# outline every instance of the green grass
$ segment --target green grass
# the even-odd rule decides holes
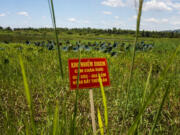
[[[47,135],[51,134],[56,135],[62,134],[66,135],[93,134],[91,122],[88,90],[69,91],[68,66],[68,58],[104,57],[107,59],[111,82],[111,86],[106,88],[103,87],[101,78],[99,76],[100,88],[101,92],[96,89],[93,90],[95,107],[97,109],[96,116],[96,121],[99,125],[97,133],[102,135],[107,134],[130,134],[128,135],[137,134],[177,134],[179,131],[179,109],[180,65],[180,39],[157,38],[139,38],[139,33],[142,10],[143,0],[139,0],[139,7],[134,45],[132,46],[132,50],[125,52],[120,51],[121,47],[114,49],[119,52],[118,56],[112,57],[108,54],[96,51],[88,52],[61,52],[60,45],[56,46],[56,50],[49,52],[46,48],[36,47],[32,45],[28,46],[20,43],[16,43],[6,44],[0,43],[0,46],[6,50],[0,50],[0,134],[22,134],[42,134]],[[102,34],[97,35],[92,33],[86,34],[75,33],[71,34],[65,33],[58,34],[58,30],[56,27],[56,20],[54,11],[53,0],[49,0],[49,5],[54,32],[40,31],[20,31],[12,32],[6,31],[0,34],[0,41],[7,40],[13,42],[29,40],[34,41],[38,41],[51,39],[56,40],[56,44],[59,44],[59,37],[64,45],[66,40],[70,40],[74,45],[77,40],[82,40],[82,44],[86,44],[90,42],[100,41],[96,38],[101,38],[106,42],[123,42],[132,43],[134,39],[133,35]],[[141,52],[136,52],[135,48],[138,41],[154,42],[155,46],[152,50]],[[101,116],[100,110],[104,110],[104,117]],[[79,76],[77,80],[77,86],[79,83]],[[59,75],[59,69],[61,74]]]
[[[28,106],[30,113],[31,124],[29,124],[33,126],[31,126],[33,131],[33,135],[36,135],[36,127],[34,121],[33,107],[32,103],[32,99],[28,84],[26,75],[24,66],[23,61],[20,55],[19,57],[20,63],[22,75],[23,76],[23,80],[25,92],[25,94]],[[28,132],[28,129],[27,130]]]
[[[56,41],[57,51],[59,63],[59,67],[60,71],[61,74],[60,74],[63,80],[64,76],[62,64],[61,54],[59,42],[58,34],[56,26],[56,20],[55,16],[54,7],[53,0],[48,0],[50,9],[51,17],[54,30],[55,34]]]
[[[23,44],[0,44],[0,47],[5,48],[2,52],[0,49],[0,121],[0,134],[11,134],[15,133],[19,134],[23,134],[30,131],[31,125],[27,126],[31,120],[26,98],[24,94],[24,86],[19,58],[20,53],[24,64],[24,69],[26,73],[27,82],[31,91],[32,100],[34,112],[34,117],[37,133],[52,134],[53,128],[53,118],[57,99],[59,102],[59,126],[61,134],[70,134],[71,121],[72,121],[74,109],[74,104],[76,100],[76,91],[69,91],[68,66],[68,58],[79,58],[79,53],[71,52],[62,52],[62,60],[64,71],[64,78],[63,82],[59,74],[59,66],[57,62],[57,55],[56,51],[50,51],[33,46],[27,46]],[[151,77],[149,81],[150,87],[147,91],[145,102],[151,92],[153,86],[167,66],[168,59],[173,55],[176,48],[180,45],[180,41],[176,39],[153,39],[155,42],[155,47],[152,51],[144,52],[137,52],[134,67],[134,80],[131,87],[131,93],[129,93],[128,114],[124,122],[124,128],[128,129],[132,125],[138,114],[140,105],[142,98],[150,66],[152,65],[152,70]],[[178,118],[179,96],[178,98],[180,83],[179,85],[180,77],[180,62],[179,60],[180,54],[178,51],[171,65],[170,66],[165,78],[161,82],[153,97],[153,101],[144,111],[142,119],[144,121],[140,124],[138,132],[141,134],[148,134],[154,123],[154,119],[162,99],[168,78],[173,76],[173,80],[171,83],[171,89],[168,98],[164,104],[154,134],[172,134],[178,132],[178,126],[179,116]],[[122,124],[122,118],[126,101],[124,97],[129,74],[131,56],[129,52],[120,54],[116,57],[110,57],[110,55],[99,52],[81,52],[81,58],[90,57],[103,57],[107,58],[111,83],[111,87],[105,87],[104,90],[106,95],[108,115],[108,124],[109,134],[119,134]],[[75,127],[76,134],[92,134],[89,100],[88,90],[79,90],[77,102],[76,126]],[[102,96],[98,89],[93,90],[94,95],[95,109],[97,105],[101,105],[99,109],[103,111]],[[21,51],[16,48],[20,46],[24,49]],[[9,60],[9,63],[4,63],[5,58]],[[142,41],[147,39],[138,39]],[[104,122],[104,117],[101,118]],[[126,133],[126,130],[121,134]]]

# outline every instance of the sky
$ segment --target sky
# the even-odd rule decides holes
[[[86,27],[106,29],[114,27],[122,29],[130,29],[135,30],[136,26],[137,9],[138,5],[138,0],[53,0],[54,2],[57,27],[78,28],[82,28]],[[9,26],[13,28],[30,27],[38,28],[47,27],[52,27],[52,23],[49,9],[48,0],[1,0],[0,9],[0,26],[7,27]],[[141,30],[149,30],[153,31],[169,30],[180,29],[180,0],[144,0],[143,10],[142,17],[141,26]]]

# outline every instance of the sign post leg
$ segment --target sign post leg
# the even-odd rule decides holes
[[[91,112],[92,125],[93,129],[93,134],[95,135],[96,133],[96,128],[95,117],[95,113],[94,109],[95,111],[94,106],[93,95],[93,91],[91,88],[89,91],[90,100]]]

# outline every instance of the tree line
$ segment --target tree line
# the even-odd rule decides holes
[[[82,35],[91,34],[98,35],[96,36],[103,34],[118,34],[127,35],[125,34],[131,35],[135,35],[135,31],[133,30],[126,30],[118,28],[106,29],[101,29],[93,28],[87,27],[89,28],[57,28],[58,32],[60,33],[73,34],[77,34]],[[143,30],[141,31],[139,36],[143,37],[160,38],[180,38],[180,30],[178,31],[147,31]],[[1,25],[0,27],[0,31],[19,32],[25,31],[38,32],[42,33],[51,32],[53,31],[53,28],[31,28],[33,27],[25,28],[13,28],[9,27],[3,28]]]

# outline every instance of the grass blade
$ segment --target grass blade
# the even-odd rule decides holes
[[[41,135],[44,135],[44,127],[41,131]]]
[[[100,130],[101,135],[104,135],[103,123],[102,120],[101,115],[98,107],[98,122]]]
[[[59,61],[60,70],[61,76],[63,80],[64,76],[62,64],[61,53],[59,43],[58,35],[56,25],[56,21],[54,9],[53,0],[49,0],[49,2],[48,0],[49,4],[51,16],[52,21],[55,33],[57,47],[58,49],[57,48]]]
[[[127,93],[130,89],[131,83],[132,83],[133,73],[134,63],[135,59],[136,49],[135,49],[137,44],[140,27],[140,24],[142,11],[143,1],[145,0],[139,0],[139,10],[137,19],[136,30],[136,35],[134,44],[133,49],[133,53],[131,63],[130,73],[128,86]]]
[[[150,67],[150,72],[149,70],[148,77],[146,83],[145,88],[143,92],[142,102],[142,106],[143,106],[147,92],[148,86],[149,88],[149,83],[152,71],[152,64]]]
[[[169,80],[168,87],[167,85],[166,90],[163,97],[160,105],[157,113],[155,117],[155,122],[154,120],[153,126],[150,132],[150,135],[153,135],[154,133],[155,128],[157,123],[160,116],[160,114],[162,110],[162,108],[165,102],[165,100],[167,97],[169,93],[169,90],[171,82],[173,79],[172,77],[170,82]]]
[[[141,107],[144,105],[145,98],[147,93],[147,90],[149,86],[149,83],[152,71],[152,64],[150,67],[150,71],[149,71],[146,83],[145,88],[143,92],[143,94],[141,102]],[[135,133],[138,132],[139,125],[142,124],[142,115],[140,119],[140,120],[137,124],[136,128]],[[142,108],[140,108],[140,109],[141,109]],[[140,111],[140,110],[139,109],[139,111]]]
[[[107,129],[108,127],[108,114],[107,111],[108,113],[107,108],[107,103],[105,94],[103,85],[102,80],[100,76],[101,75],[97,75],[99,76],[99,80],[101,92],[103,100],[104,109],[104,113],[105,125]]]
[[[124,120],[126,119],[126,115],[128,107],[129,93],[131,85],[133,78],[132,80],[133,76],[133,72],[135,57],[136,51],[135,47],[136,49],[136,43],[137,45],[138,38],[140,27],[141,17],[142,13],[142,9],[144,0],[139,0],[139,9],[137,18],[136,29],[136,35],[134,44],[133,49],[133,53],[131,63],[130,72],[128,86],[126,92],[126,99],[125,110],[123,118],[123,124],[124,126]],[[121,127],[123,128],[123,126]]]
[[[59,104],[57,100],[54,114],[53,123],[53,135],[57,135],[58,134],[58,130],[57,126],[58,128],[59,118]]]
[[[79,88],[79,84],[80,72],[80,68],[81,56],[81,51],[79,49],[79,56],[78,65],[78,69],[77,82],[77,90]]]
[[[77,109],[77,104],[79,92],[78,93],[79,84],[79,80],[80,76],[79,78],[80,74],[80,65],[81,55],[81,51],[79,51],[79,55],[78,68],[77,82],[76,97],[74,107],[73,118],[71,122],[70,134],[73,135],[75,134],[76,123]]]
[[[74,135],[75,133],[76,123],[77,109],[77,103],[78,95],[76,92],[76,97],[74,107],[73,117],[71,121],[71,123],[70,127],[71,125],[70,130],[70,135]]]
[[[26,135],[29,135],[29,127],[27,123],[26,122],[25,131]]]
[[[20,65],[23,78],[23,81],[25,90],[25,94],[28,105],[28,106],[30,113],[31,124],[33,131],[33,135],[36,135],[36,131],[34,119],[33,110],[32,102],[31,98],[32,100],[31,95],[29,89],[28,83],[27,82],[27,78],[25,72],[25,70],[22,58],[23,57],[19,56]]]
[[[143,114],[144,111],[148,105],[151,101],[153,96],[160,84],[160,83],[163,79],[167,73],[170,67],[170,66],[175,58],[177,54],[178,50],[179,52],[180,47],[180,46],[179,46],[174,53],[170,59],[167,65],[165,70],[163,71],[161,75],[155,83],[156,84],[152,87],[151,92],[146,101],[140,110],[139,113],[136,118],[134,122],[128,131],[128,135],[129,135],[133,134],[135,129],[136,129],[137,125],[137,124],[139,120]]]

